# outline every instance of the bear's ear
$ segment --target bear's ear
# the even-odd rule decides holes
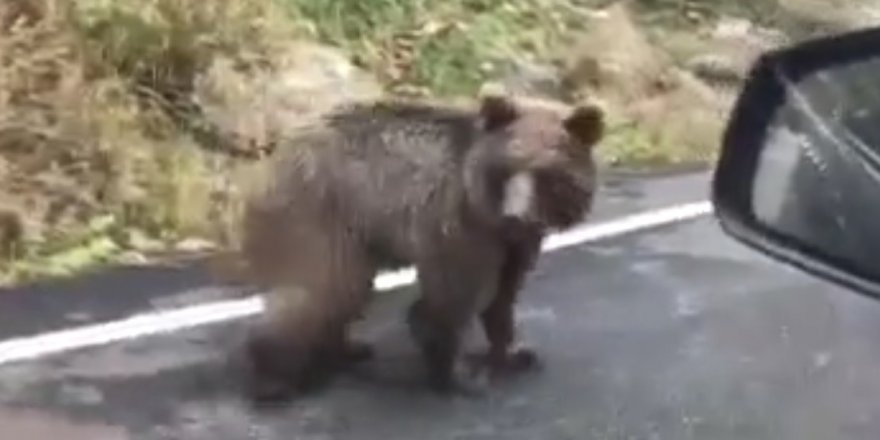
[[[590,103],[591,104],[582,104],[574,108],[570,115],[564,121],[564,127],[571,135],[583,143],[587,146],[592,146],[598,142],[604,134],[605,126],[605,118],[604,110],[598,105]]]
[[[514,121],[518,116],[518,109],[513,99],[507,95],[504,89],[498,85],[491,83],[483,85],[479,93],[480,105],[480,110],[479,110],[482,126],[485,130],[489,131],[503,127]]]

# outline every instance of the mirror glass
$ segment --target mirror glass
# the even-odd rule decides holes
[[[785,99],[771,121],[758,162],[751,192],[752,209],[758,221],[765,227],[796,242],[806,249],[832,259],[836,265],[855,271],[868,279],[880,281],[880,57],[819,71],[796,82],[784,77],[779,78],[786,88]]]

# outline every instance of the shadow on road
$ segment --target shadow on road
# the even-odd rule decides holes
[[[220,286],[212,274],[206,259],[193,259],[172,264],[147,266],[121,266],[105,268],[85,275],[28,284],[12,288],[0,288],[0,339],[51,331],[69,327],[116,319],[162,307],[171,307],[213,300],[226,299],[246,293],[245,289],[230,285]]]

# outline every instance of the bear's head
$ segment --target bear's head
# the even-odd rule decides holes
[[[484,88],[480,96],[475,140],[471,153],[470,167],[466,167],[466,178],[476,200],[497,219],[536,226],[542,229],[564,229],[581,222],[591,209],[596,185],[596,167],[593,155],[596,144],[602,139],[605,127],[604,112],[599,106],[591,103],[569,106],[554,102],[512,96],[499,89]]]

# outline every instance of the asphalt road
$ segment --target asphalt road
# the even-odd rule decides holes
[[[523,338],[537,346],[546,366],[543,371],[496,389],[483,399],[441,399],[422,390],[418,360],[401,321],[401,308],[411,300],[412,288],[380,295],[360,330],[377,344],[378,358],[339,380],[325,391],[269,413],[254,410],[240,397],[227,359],[230,347],[241,338],[242,321],[98,347],[0,367],[0,440],[87,439],[215,439],[389,439],[618,439],[675,440],[698,439],[878,439],[880,431],[880,304],[834,287],[765,258],[724,236],[710,217],[546,253],[528,284],[518,313]],[[173,307],[235,295],[235,290],[209,286],[197,267],[111,274],[65,285],[43,286],[29,291],[0,293],[0,339],[122,317],[146,308]],[[706,176],[609,180],[595,218],[607,220],[630,213],[706,198]]]

